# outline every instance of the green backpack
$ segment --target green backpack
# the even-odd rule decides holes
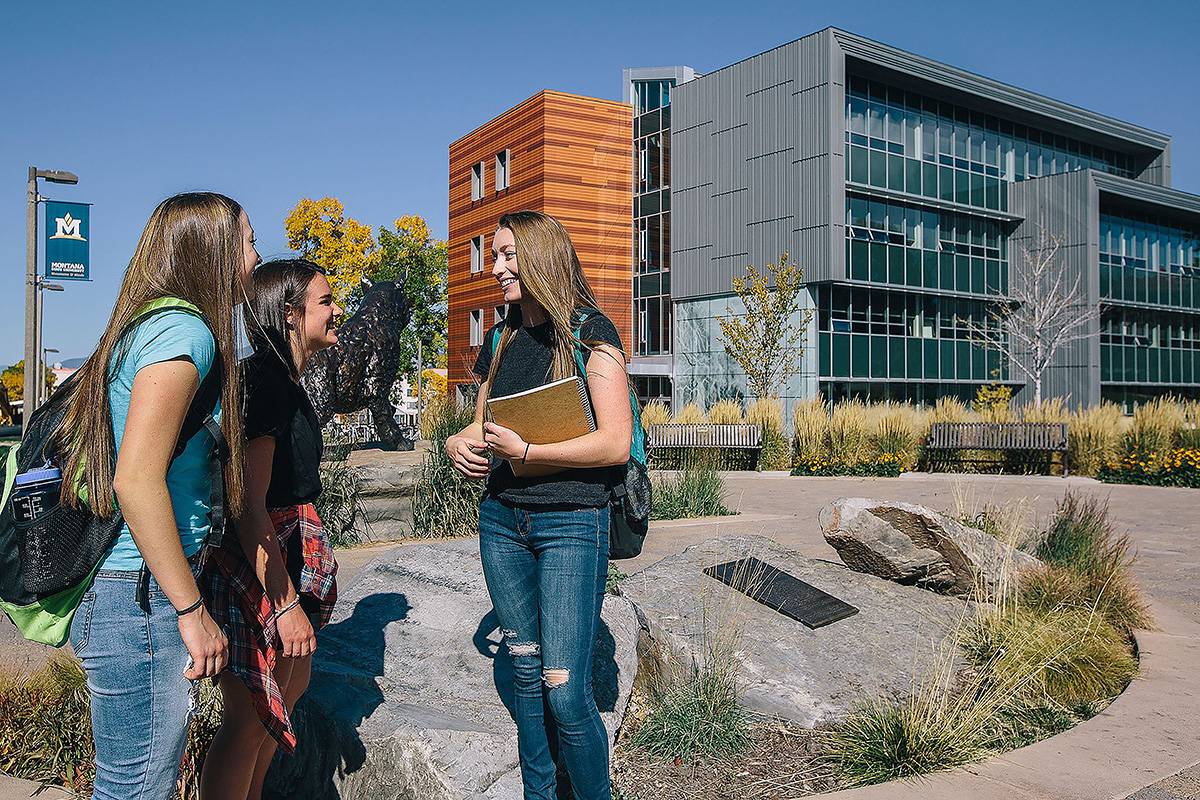
[[[58,488],[40,495],[36,504],[25,503],[18,508],[21,492],[14,492],[18,476],[35,477],[46,470],[54,471],[65,466],[62,455],[53,448],[77,383],[69,378],[44,404],[30,415],[22,441],[9,449],[3,465],[0,499],[0,606],[27,639],[57,647],[66,642],[73,616],[104,558],[121,531],[124,521],[118,510],[107,517],[96,516],[86,504],[86,487],[77,476],[74,491],[83,502],[77,509],[58,503]],[[213,481],[210,537],[219,537],[224,531],[224,495],[223,466],[228,457],[224,436],[212,415],[220,395],[222,372],[219,353],[189,407],[171,460],[180,455],[189,440],[204,427],[215,439],[209,467]],[[204,319],[199,309],[187,301],[169,297],[152,301],[141,308],[129,328],[157,313],[180,309]],[[138,588],[139,603],[146,608],[149,574],[143,565]]]

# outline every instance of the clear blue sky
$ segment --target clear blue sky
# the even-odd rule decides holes
[[[281,221],[299,197],[336,195],[354,218],[378,227],[405,213],[421,213],[441,237],[447,225],[447,147],[449,142],[543,87],[619,99],[622,67],[685,64],[705,73],[832,24],[920,54],[1173,135],[1173,184],[1200,194],[1199,4],[1191,0],[967,3],[708,2],[504,3],[289,2],[111,3],[22,0],[5,5],[0,46],[0,366],[22,358],[25,191],[27,165],[73,170],[82,178],[78,187],[48,186],[48,197],[92,203],[92,284],[69,284],[65,293],[47,294],[44,343],[68,358],[90,353],[111,308],[118,282],[147,216],[161,198],[181,190],[212,189],[232,195],[248,209],[265,258],[286,251]]]

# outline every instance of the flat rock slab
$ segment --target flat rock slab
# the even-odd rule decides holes
[[[655,639],[668,645],[687,660],[703,658],[706,631],[722,626],[738,631],[739,678],[746,706],[812,728],[841,719],[863,700],[906,696],[917,681],[933,674],[945,649],[943,642],[968,608],[966,603],[856,572],[839,564],[806,558],[768,539],[750,536],[709,540],[666,558],[626,580],[621,589],[647,617]],[[701,571],[706,566],[752,555],[858,608],[859,614],[815,630],[757,603]]]
[[[980,588],[988,597],[998,591],[1012,576],[1039,563],[1037,559],[984,532],[920,505],[858,497],[842,497],[823,509],[820,515],[820,524],[826,541],[837,550],[843,562],[853,569],[903,584],[914,585],[943,594],[971,598]]]
[[[364,568],[354,583],[342,591],[332,623],[319,634],[312,685],[295,713],[299,748],[294,756],[277,758],[268,779],[267,797],[294,800],[519,800],[521,793],[515,727],[506,705],[512,698],[511,664],[504,650],[483,578],[476,539],[402,546]],[[611,741],[620,725],[637,670],[637,646],[641,629],[635,608],[624,597],[606,596],[594,663],[594,689]]]

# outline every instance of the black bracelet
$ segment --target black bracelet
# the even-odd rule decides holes
[[[202,596],[195,601],[195,602],[184,609],[176,611],[178,617],[182,617],[200,608],[203,604],[203,598]]]
[[[529,451],[530,443],[527,443],[524,453],[521,460],[523,464],[526,463],[527,456]]]

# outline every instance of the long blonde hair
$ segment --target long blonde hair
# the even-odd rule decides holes
[[[576,373],[575,348],[581,344],[587,349],[603,343],[578,339],[574,332],[580,321],[578,312],[584,309],[599,309],[599,304],[585,275],[569,234],[557,219],[541,212],[526,210],[506,214],[500,217],[497,228],[512,231],[518,258],[521,293],[538,303],[550,319],[553,331],[553,351],[551,379],[556,381]],[[522,323],[518,305],[514,305],[510,310],[490,364],[488,382],[492,387],[502,353]]]
[[[221,404],[223,410],[221,426],[231,452],[226,469],[226,503],[234,516],[241,512],[243,493],[243,436],[240,373],[234,348],[233,305],[246,297],[241,279],[244,263],[240,204],[217,193],[198,192],[175,195],[162,202],[151,214],[128,266],[108,324],[94,352],[79,370],[56,447],[65,456],[64,475],[82,477],[88,505],[95,514],[108,517],[114,509],[113,482],[115,467],[115,447],[108,387],[128,343],[122,338],[145,303],[168,296],[188,301],[200,309],[214,335],[223,373]],[[63,501],[77,506],[73,481],[64,480]]]

